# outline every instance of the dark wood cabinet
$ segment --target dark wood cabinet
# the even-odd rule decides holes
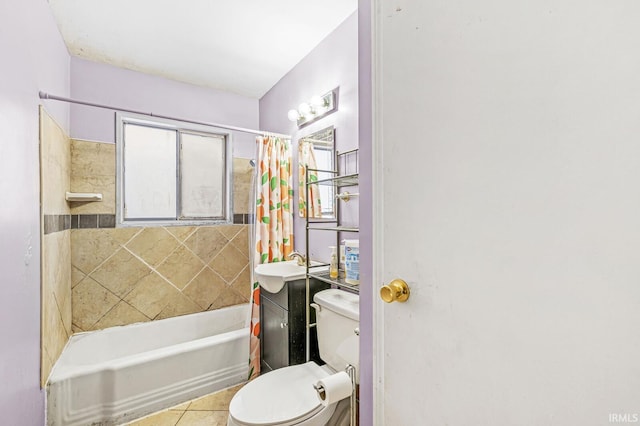
[[[260,292],[261,350],[261,367],[263,372],[274,370],[286,366],[300,364],[306,362],[306,331],[305,320],[306,310],[306,279],[301,279],[294,281],[287,282],[279,293],[270,293],[262,287]],[[319,357],[316,332],[315,326],[310,329],[310,360],[322,363]],[[310,278],[310,302],[314,301],[313,296],[319,291],[330,288],[329,284]],[[311,323],[315,323],[315,310],[310,307]]]

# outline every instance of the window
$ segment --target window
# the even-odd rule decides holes
[[[148,224],[177,225],[227,223],[232,223],[231,158],[230,135],[218,129],[173,121],[120,113],[116,115],[117,127],[117,221],[120,226]]]

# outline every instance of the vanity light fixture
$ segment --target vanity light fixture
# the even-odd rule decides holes
[[[321,96],[313,96],[308,103],[303,103],[299,105],[297,109],[293,109],[289,110],[288,115],[289,120],[292,121],[297,122],[298,127],[302,127],[336,110],[337,108],[337,89],[335,89]]]

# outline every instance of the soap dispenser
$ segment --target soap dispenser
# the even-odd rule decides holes
[[[329,275],[331,279],[337,279],[338,277],[338,257],[335,246],[330,246],[331,251],[330,262],[329,271]]]

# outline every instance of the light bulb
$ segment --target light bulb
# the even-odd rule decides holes
[[[289,120],[294,122],[298,120],[300,117],[300,115],[297,110],[293,109],[292,109],[288,111],[288,118]]]
[[[310,103],[315,107],[320,108],[325,106],[325,102],[323,98],[320,96],[316,95],[311,98]]]
[[[298,110],[300,114],[304,116],[308,116],[312,111],[312,109],[310,105],[306,103],[303,103],[299,105]]]

